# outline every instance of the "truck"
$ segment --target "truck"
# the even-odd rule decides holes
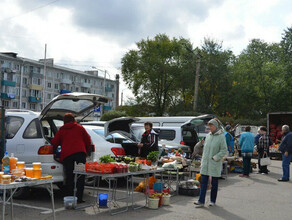
[[[270,148],[270,157],[274,157],[280,159],[281,159],[282,155],[280,151],[278,150],[279,144],[280,144],[282,139],[282,135],[281,131],[283,125],[288,125],[292,130],[292,112],[272,112],[267,114],[267,127],[268,133],[270,136],[273,142],[273,144]]]

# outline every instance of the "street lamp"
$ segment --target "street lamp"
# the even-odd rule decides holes
[[[128,89],[126,88],[122,90],[121,93],[121,107],[123,104],[123,91]]]

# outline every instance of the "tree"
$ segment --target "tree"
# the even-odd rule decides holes
[[[186,45],[191,48],[192,46],[188,40],[182,38],[177,40],[176,38],[170,39],[164,34],[159,34],[152,39],[142,40],[137,43],[137,50],[131,50],[125,54],[122,60],[122,75],[125,81],[125,82],[132,91],[136,98],[137,104],[144,103],[153,106],[153,110],[156,115],[163,115],[170,105],[176,105],[180,95],[184,95],[188,88],[181,83],[183,79],[188,80],[183,77],[185,72],[183,67],[187,65],[187,60],[185,60],[183,55],[186,51]],[[181,88],[181,93],[178,93],[178,88]]]

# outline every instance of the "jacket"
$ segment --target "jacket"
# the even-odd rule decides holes
[[[215,134],[209,133],[206,137],[206,138],[203,150],[203,154],[201,164],[201,169],[200,173],[203,175],[206,175],[214,177],[220,177],[221,175],[222,163],[222,159],[227,153],[227,148],[226,139],[224,133],[225,132],[221,129],[214,133]]]
[[[56,148],[61,145],[61,150],[60,161],[62,161],[67,157],[73,154],[83,152],[86,154],[90,147],[91,143],[91,139],[89,135],[83,127],[75,122],[71,122],[73,123],[68,123],[63,125],[56,134],[54,138],[51,141],[54,147]]]
[[[292,132],[288,132],[284,134],[284,137],[279,147],[279,150],[283,153],[287,152],[286,151],[290,154],[292,153]]]
[[[147,148],[151,151],[158,151],[158,135],[152,128],[150,132],[145,131],[142,135],[141,142],[143,145],[143,147]]]
[[[250,132],[243,132],[240,137],[239,141],[239,145],[242,153],[246,153],[253,152],[254,150],[254,139],[255,139],[254,135]]]
[[[259,139],[258,145],[257,146],[257,150],[260,152],[264,151],[268,152],[269,150],[269,145],[270,147],[273,143],[270,138],[267,134],[263,134]]]

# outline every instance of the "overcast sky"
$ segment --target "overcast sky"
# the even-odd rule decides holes
[[[195,47],[202,44],[204,37],[209,37],[219,41],[223,41],[223,47],[230,49],[237,55],[246,47],[251,39],[259,38],[268,42],[279,42],[284,29],[292,26],[292,0],[287,0],[0,0],[1,4],[0,11],[0,52],[14,51],[21,56],[33,59],[39,59],[44,57],[44,45],[48,44],[47,57],[54,58],[55,63],[64,66],[82,70],[92,70],[92,66],[109,72],[113,80],[116,73],[120,73],[120,62],[123,55],[130,49],[135,48],[135,43],[148,37],[152,38],[159,33],[164,33],[171,37],[182,37],[190,39]],[[124,98],[130,97],[130,93],[123,82],[120,89],[124,91]]]

